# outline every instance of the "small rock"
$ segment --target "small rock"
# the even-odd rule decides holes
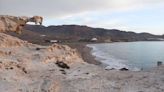
[[[27,74],[27,72],[25,68],[22,68],[22,71]]]
[[[124,68],[122,68],[118,70],[122,71],[128,71],[130,69]]]
[[[14,67],[10,67],[11,71],[13,68]]]
[[[36,48],[36,50],[40,50],[40,48]]]
[[[105,70],[115,70],[115,68],[105,68]]]
[[[161,66],[162,64],[161,60],[160,62],[159,60],[157,63],[157,66]]]
[[[90,73],[85,73],[87,75]]]
[[[57,66],[61,68],[70,69],[70,67],[65,63],[61,61],[57,61],[56,64]]]
[[[66,71],[62,69],[60,71],[63,73],[61,74],[66,74]]]

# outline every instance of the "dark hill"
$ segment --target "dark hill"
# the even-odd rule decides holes
[[[16,36],[17,36],[22,39],[27,40],[31,42],[41,43],[45,41],[43,40],[49,40],[53,39],[58,40],[69,42],[86,41],[90,41],[90,39],[95,38],[99,39],[98,40],[98,42],[106,42],[110,41],[114,42],[119,41],[146,41],[155,40],[159,40],[162,36],[155,35],[147,33],[140,33],[128,32],[115,29],[111,29],[95,28],[90,27],[86,26],[74,25],[70,25],[52,26],[48,26],[48,27],[36,25],[26,25],[24,29],[22,36],[21,34],[20,36],[12,33],[9,34]],[[47,35],[45,36],[43,38],[43,35]]]

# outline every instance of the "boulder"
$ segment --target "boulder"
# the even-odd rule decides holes
[[[58,67],[65,69],[70,69],[70,67],[65,63],[61,61],[57,61],[56,64]]]
[[[162,64],[161,60],[160,62],[159,60],[157,63],[157,66],[161,66]]]
[[[122,71],[128,71],[130,69],[126,68],[122,68],[118,70]]]

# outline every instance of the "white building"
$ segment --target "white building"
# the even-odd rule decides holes
[[[92,38],[91,41],[97,41],[99,39],[95,38]]]
[[[40,35],[41,37],[45,37],[47,35]]]
[[[50,43],[58,43],[58,40],[50,40]]]

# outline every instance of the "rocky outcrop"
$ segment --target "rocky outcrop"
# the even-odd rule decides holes
[[[38,24],[42,25],[43,19],[43,17],[39,16],[34,16],[32,17],[27,19],[28,22],[35,22],[36,26]]]
[[[54,44],[51,46],[42,46],[36,45],[29,43],[26,41],[21,40],[15,37],[10,36],[2,33],[0,33],[0,54],[3,55],[11,55],[11,53],[15,53],[15,55],[18,54],[22,53],[23,54],[29,56],[28,58],[31,59],[29,58],[34,58],[36,56],[41,57],[38,59],[42,59],[40,61],[48,63],[49,62],[63,61],[67,63],[74,63],[73,61],[77,60],[75,59],[80,59],[76,61],[78,61],[82,62],[82,60],[80,60],[81,57],[75,49],[71,49],[71,48],[65,45],[62,45]],[[24,54],[20,49],[23,48],[28,50],[26,51],[35,52],[39,52],[33,56],[32,52],[31,55],[28,55],[29,53],[24,52]],[[41,49],[36,49],[39,48]],[[7,49],[8,47],[8,51]],[[23,58],[22,56],[21,58]],[[35,49],[32,49],[33,48]]]
[[[63,78],[67,71],[63,70],[59,70],[63,67],[65,67],[62,69],[69,69],[71,68],[78,63],[79,64],[84,64],[83,61],[77,51],[68,47],[69,46],[55,44],[51,46],[43,46],[32,44],[14,37],[1,33],[0,34],[0,91],[3,92],[25,92],[27,91],[32,92],[36,92],[36,90],[41,90],[38,92],[42,92],[43,90],[47,90],[46,91],[51,89],[51,92],[55,91],[59,92],[60,84],[56,82],[53,82],[57,79],[58,80],[61,78]],[[43,78],[48,77],[52,77],[52,74],[54,77],[51,81],[47,81],[47,80]],[[59,59],[61,64],[57,64]],[[41,48],[43,49],[36,50],[36,48]],[[34,84],[33,87],[29,85]],[[38,89],[39,85],[41,85],[40,88],[39,87]],[[59,76],[60,78],[56,77]]]
[[[73,61],[75,61],[79,62],[84,63],[83,61],[79,60],[76,59],[81,58],[80,54],[75,50],[77,49],[72,49],[66,45],[62,45],[54,44],[51,46],[50,46],[44,50],[43,50],[45,54],[45,58],[43,59],[45,63],[47,63],[57,61],[62,61],[68,64],[72,64],[76,62]],[[48,55],[49,54],[46,53],[53,53]],[[59,53],[57,54],[54,53]]]
[[[41,26],[43,19],[41,16],[25,17],[27,16],[17,16],[19,17],[15,16],[4,15],[0,15],[0,32],[6,32],[10,31],[15,32],[19,34],[21,34],[24,26],[25,26],[27,22],[35,22],[35,24],[38,24],[38,22]]]
[[[22,30],[22,28],[26,25],[27,21],[20,17],[11,16],[5,15],[0,15],[0,32],[12,31],[20,34]]]
[[[10,36],[2,33],[0,33],[0,45],[1,49],[2,47],[6,48],[11,47],[15,47],[24,46],[22,45],[27,44],[27,42],[25,41],[23,41],[15,37]]]

